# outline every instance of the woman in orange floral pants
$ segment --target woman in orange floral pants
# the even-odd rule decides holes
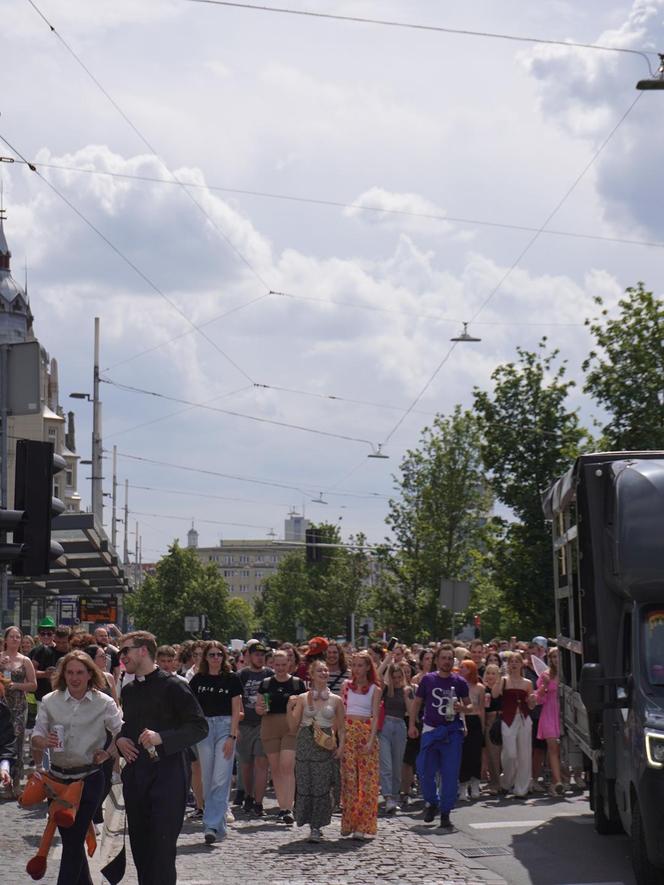
[[[377,833],[379,785],[379,746],[376,734],[381,696],[378,678],[372,659],[367,652],[360,652],[352,658],[352,679],[344,684],[343,697],[346,713],[346,735],[341,763],[342,790],[341,795],[342,812],[341,831],[343,835],[363,840]]]

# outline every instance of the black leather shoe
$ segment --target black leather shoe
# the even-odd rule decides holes
[[[434,805],[429,805],[425,808],[424,817],[424,822],[429,823],[434,821],[437,811]]]
[[[449,813],[442,813],[441,815],[439,827],[443,829],[452,829],[452,824],[450,818]]]

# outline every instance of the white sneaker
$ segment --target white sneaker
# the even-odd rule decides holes
[[[530,784],[529,789],[530,792],[540,794],[544,794],[547,792],[546,787],[537,780],[533,779]]]
[[[469,782],[464,782],[459,784],[458,797],[458,801],[469,801]]]
[[[470,795],[471,799],[479,799],[481,794],[480,791],[480,781],[476,778],[471,778],[470,785]]]
[[[315,843],[320,842],[322,837],[322,833],[320,829],[311,827],[310,830],[310,834],[308,838],[308,842]]]
[[[227,823],[231,823],[235,822],[235,817],[233,813],[230,808],[228,808],[225,815],[225,819]]]
[[[387,797],[385,803],[385,814],[391,814],[397,811],[398,804],[394,797]]]

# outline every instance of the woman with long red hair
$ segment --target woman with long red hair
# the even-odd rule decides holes
[[[346,715],[344,748],[341,763],[342,787],[341,798],[342,810],[341,833],[362,840],[375,835],[377,830],[379,787],[379,747],[377,736],[381,691],[373,659],[367,651],[354,654],[351,665],[352,679],[344,682],[343,699]]]
[[[485,703],[485,693],[484,688],[478,678],[477,666],[472,659],[463,659],[460,663],[459,672],[468,684],[471,707],[465,711],[465,732],[459,777],[459,800],[476,799],[480,797],[481,764],[484,729]]]

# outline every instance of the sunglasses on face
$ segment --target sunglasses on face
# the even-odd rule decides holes
[[[53,631],[47,631],[49,630],[44,631],[40,630],[39,633],[40,636],[51,636],[53,635]]]
[[[120,656],[125,655],[131,650],[133,650],[141,647],[139,646],[124,646],[119,650],[119,654]]]
[[[223,657],[223,654],[220,652],[209,652],[207,655],[208,658],[218,657],[219,658]]]

